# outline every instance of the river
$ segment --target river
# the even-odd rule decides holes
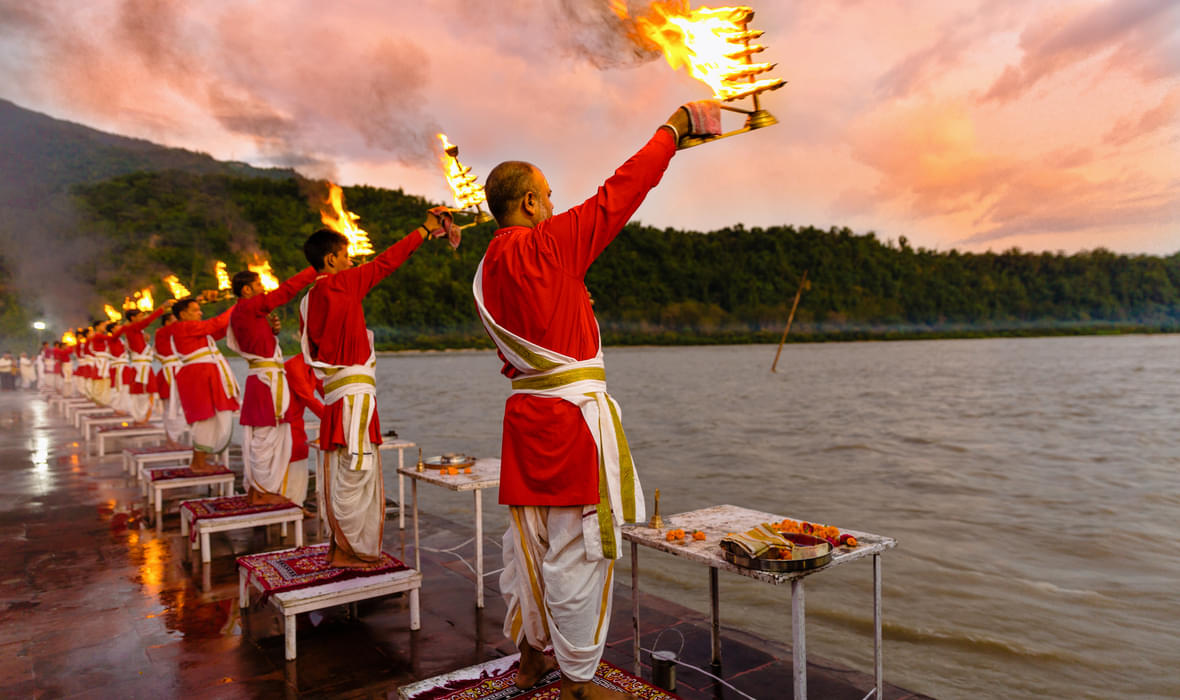
[[[802,344],[786,346],[776,374],[769,373],[773,345],[606,349],[607,372],[647,494],[659,487],[663,514],[727,503],[894,537],[900,544],[882,557],[886,680],[945,700],[953,698],[1175,698],[1180,688],[1180,434],[1177,428],[1179,335]],[[499,455],[501,407],[509,389],[493,352],[389,353],[377,361],[382,422],[435,455],[444,451]],[[872,673],[872,567],[862,561],[808,578],[808,652]],[[789,643],[789,591],[724,573],[721,577],[721,623]],[[641,554],[643,589],[707,613],[708,587],[705,571],[645,549]],[[428,488],[420,490],[424,508],[462,522],[470,520],[470,499]],[[485,519],[493,540],[503,531],[505,510],[491,505]],[[629,582],[625,556],[616,580]],[[490,547],[491,569],[500,550]]]

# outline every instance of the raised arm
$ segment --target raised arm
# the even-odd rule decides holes
[[[145,317],[121,328],[119,332],[125,334],[134,331],[142,331],[149,325],[160,317],[164,312],[170,311],[173,300],[169,300],[168,303],[162,304]]]
[[[314,280],[316,275],[315,269],[309,266],[285,281],[276,289],[265,294],[263,303],[264,313],[268,313],[274,309],[291,301],[300,291]]]

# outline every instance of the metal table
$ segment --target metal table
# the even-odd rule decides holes
[[[880,554],[897,545],[893,538],[841,528],[841,532],[851,534],[859,541],[856,548],[841,547],[834,549],[830,564],[808,571],[777,573],[748,569],[727,562],[719,545],[721,538],[731,532],[742,532],[765,522],[777,522],[787,517],[730,505],[720,505],[668,516],[663,531],[639,525],[622,529],[623,537],[631,543],[632,587],[634,642],[634,673],[640,676],[640,644],[638,590],[638,545],[643,545],[709,567],[712,626],[712,664],[720,665],[720,643],[718,570],[725,570],[763,582],[777,585],[789,582],[791,586],[794,696],[797,700],[806,699],[806,670],[804,578],[841,564],[871,556],[873,561],[874,597],[874,669],[875,689],[865,696],[881,699],[883,690],[881,612],[881,573]],[[706,541],[696,541],[689,537],[683,542],[668,542],[664,535],[669,528],[679,528],[687,531],[700,530],[706,534]]]
[[[418,472],[415,465],[399,468],[399,479],[402,475],[412,478],[413,525],[415,569],[421,571],[419,543],[418,481],[437,485],[452,491],[474,491],[474,499],[476,563],[475,569],[476,583],[476,603],[478,608],[484,608],[484,585],[482,507],[482,489],[499,487],[500,458],[476,459],[471,474],[459,473],[455,475],[447,475],[444,470],[427,468],[422,472]]]

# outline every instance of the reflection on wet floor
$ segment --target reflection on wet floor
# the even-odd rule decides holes
[[[407,603],[401,595],[361,603],[354,618],[346,605],[298,616],[298,659],[285,662],[281,623],[271,606],[254,603],[240,616],[235,556],[293,545],[279,538],[278,526],[214,535],[212,564],[202,566],[187,537],[181,537],[173,503],[158,535],[144,520],[144,501],[133,477],[124,476],[120,456],[88,457],[74,427],[48,412],[44,401],[29,394],[0,394],[0,640],[0,697],[177,697],[395,696],[398,686],[516,652],[500,631],[504,612],[495,574],[488,577],[487,609],[475,609],[472,573],[455,557],[423,551],[422,630],[410,632]],[[725,638],[726,674],[742,679],[734,683],[755,697],[779,697],[766,688],[790,688],[790,654],[757,640],[736,641]],[[669,626],[683,632],[702,667],[708,664],[708,621],[676,605],[643,598],[644,643]],[[631,631],[629,590],[617,587],[606,660],[630,670]],[[850,672],[810,670],[812,697],[863,697],[849,681],[871,685]],[[439,550],[470,540],[470,527],[422,514],[424,541]],[[687,698],[739,697],[703,676],[686,671],[679,676],[678,693]],[[407,562],[414,556],[394,516],[386,521],[385,549]],[[498,556],[498,534],[485,543],[490,562]],[[306,520],[307,542],[316,542],[315,520]],[[469,542],[455,551],[471,561],[475,545]],[[889,687],[888,698],[912,697],[904,691]]]

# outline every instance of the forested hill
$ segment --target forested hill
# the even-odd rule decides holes
[[[0,337],[11,337],[20,344],[31,340],[30,322],[44,313],[50,321],[82,315],[94,300],[93,289],[84,279],[75,280],[62,272],[79,268],[93,271],[93,263],[107,254],[102,241],[91,239],[81,233],[72,203],[71,187],[136,172],[175,170],[190,172],[257,177],[293,178],[294,171],[256,168],[242,163],[219,162],[208,155],[111,134],[30,111],[0,99]]]
[[[1073,254],[970,254],[924,250],[841,229],[735,227],[706,234],[654,229],[632,223],[594,264],[586,281],[609,342],[724,342],[777,340],[804,270],[811,282],[799,306],[791,336],[805,339],[1180,329],[1180,253],[1167,257],[1118,255],[1102,250]],[[90,275],[98,293],[93,310],[144,284],[156,283],[158,299],[164,296],[158,280],[163,271],[175,271],[192,290],[213,286],[213,260],[226,260],[233,272],[248,261],[234,230],[248,227],[282,278],[305,266],[300,244],[321,223],[309,202],[307,181],[167,173],[137,173],[74,189],[82,232],[110,241],[110,252],[98,265],[110,267],[107,275]],[[459,252],[433,241],[372,292],[366,304],[369,322],[383,348],[486,345],[471,299],[470,281],[494,227],[487,224],[467,230]],[[357,187],[345,189],[346,202],[381,249],[418,224],[430,202],[403,192]],[[286,313],[289,328],[295,324],[294,308]]]

